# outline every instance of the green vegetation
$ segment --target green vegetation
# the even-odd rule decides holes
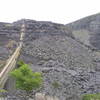
[[[96,94],[87,94],[83,96],[82,100],[100,100],[100,93]]]
[[[1,85],[0,87],[0,97],[1,97],[5,96],[3,94],[8,92],[6,90],[1,88]]]
[[[25,64],[24,61],[20,60],[19,62],[18,60],[17,66],[20,67],[24,65]]]
[[[58,88],[59,90],[60,84],[60,83],[56,81],[55,80],[52,84],[54,95],[52,96],[55,96],[57,92]]]
[[[27,64],[25,64],[21,62],[19,63],[20,67],[19,68],[14,70],[14,71],[11,72],[11,76],[13,76],[16,80],[16,87],[19,89],[27,91],[31,91],[31,90],[39,88],[42,84],[42,79],[43,81],[41,73],[37,72],[32,72],[32,71]]]
[[[54,89],[58,89],[60,86],[60,84],[56,81],[55,80],[52,84],[52,85]]]
[[[28,100],[28,98],[27,98],[30,94],[31,92],[32,94],[32,90],[36,90],[40,89],[41,86],[43,81],[42,76],[42,74],[38,72],[33,72],[28,65],[29,64],[26,64],[22,61],[21,60],[18,64],[19,68],[18,68],[11,72],[11,76],[15,78],[16,80],[16,87],[17,89],[25,91],[25,94],[23,94],[23,96],[25,99],[23,100]],[[26,96],[24,95],[26,94]]]

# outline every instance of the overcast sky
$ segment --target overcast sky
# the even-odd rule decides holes
[[[60,23],[64,23],[64,24],[74,21],[83,17],[97,13],[99,13],[100,11],[100,0],[0,0],[0,21],[5,22],[12,22],[23,18],[37,20],[47,21],[51,21]]]

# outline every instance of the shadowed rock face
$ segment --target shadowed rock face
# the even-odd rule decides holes
[[[100,44],[99,46],[100,42],[100,14],[97,14],[90,16],[79,20],[70,24],[67,25],[67,27],[71,28],[73,34],[76,39],[82,42],[87,45],[94,47],[97,49],[100,49]]]

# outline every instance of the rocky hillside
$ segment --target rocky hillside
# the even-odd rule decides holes
[[[94,14],[96,15],[89,16],[74,22],[66,25],[66,26],[70,28],[71,31],[72,29],[72,33],[77,40],[87,45],[93,47],[91,48],[100,49],[100,44],[99,46],[100,40],[100,14]]]
[[[61,99],[59,100],[67,100],[65,99],[72,100],[77,100],[79,99],[79,95],[86,93],[94,93],[98,91],[100,91],[96,85],[95,87],[95,78],[94,74],[95,72],[96,64],[94,61],[93,55],[91,50],[88,50],[88,48],[76,41],[73,37],[71,30],[70,30],[63,25],[49,22],[34,21],[30,20],[26,20],[25,25],[26,23],[26,35],[24,39],[24,43],[20,59],[23,59],[25,62],[30,64],[33,71],[38,71],[43,73],[44,79],[44,86],[42,90],[40,90],[44,93],[51,95],[55,94],[56,95]],[[55,82],[57,82],[59,85],[56,94],[52,84]]]
[[[84,19],[67,25],[52,23],[53,22],[38,21],[30,20],[20,20],[11,24],[7,24],[6,28],[7,32],[6,34],[13,34],[11,35],[5,35],[3,36],[5,37],[1,38],[6,40],[1,40],[2,42],[3,43],[8,44],[4,42],[9,40],[14,40],[16,44],[18,40],[20,35],[20,31],[21,25],[24,21],[25,27],[25,34],[23,47],[19,59],[24,61],[30,65],[33,71],[38,71],[43,73],[44,80],[44,84],[42,90],[41,88],[41,92],[46,94],[59,96],[60,100],[80,100],[80,95],[88,93],[96,93],[100,92],[100,73],[97,69],[97,64],[95,55],[94,51],[91,50],[91,48],[88,48],[87,45],[92,47],[93,48],[100,48],[96,45],[94,45],[95,41],[96,41],[96,37],[99,31],[98,32],[95,30],[99,30],[98,21],[99,23],[100,16],[99,15],[95,15]],[[54,88],[54,84],[58,84],[58,87],[55,92]],[[95,24],[97,24],[97,28],[96,29]],[[0,47],[4,46],[4,44],[3,44]],[[93,23],[90,25],[91,21]],[[11,28],[9,30],[8,26],[9,27]]]
[[[14,25],[10,23],[2,23],[1,21],[0,26],[0,69],[3,67],[6,62],[6,61],[12,54],[16,48],[17,47],[20,36],[19,32],[20,34],[20,27]]]

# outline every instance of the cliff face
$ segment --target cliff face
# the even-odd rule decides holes
[[[2,43],[4,43],[4,41],[8,39],[10,38],[16,42],[14,43],[18,43],[17,41],[19,40],[21,24],[24,22],[25,26],[25,34],[23,47],[21,53],[19,60],[22,60],[31,65],[32,70],[34,71],[38,71],[43,73],[44,80],[44,84],[42,89],[41,92],[51,95],[55,95],[59,97],[62,100],[80,100],[79,97],[81,94],[90,93],[95,93],[100,92],[99,85],[100,87],[100,81],[99,76],[100,78],[100,72],[96,71],[97,67],[97,62],[95,62],[95,52],[83,45],[84,44],[97,48],[96,47],[93,43],[95,35],[97,32],[95,28],[93,29],[91,25],[90,26],[91,21],[96,20],[96,17],[92,17],[94,18],[88,18],[85,20],[75,22],[68,25],[56,24],[56,23],[40,21],[28,20],[20,20],[11,24],[8,24],[10,28],[8,32],[8,28],[5,29],[6,30],[7,29],[7,34],[13,34],[11,35],[7,35],[7,39],[5,35],[3,38]],[[55,91],[52,84],[56,83],[55,82],[59,85],[57,89]],[[77,36],[78,33],[82,35],[81,37]],[[97,17],[98,21],[99,17]],[[82,34],[84,33],[85,35]],[[89,37],[86,36],[88,35]]]

